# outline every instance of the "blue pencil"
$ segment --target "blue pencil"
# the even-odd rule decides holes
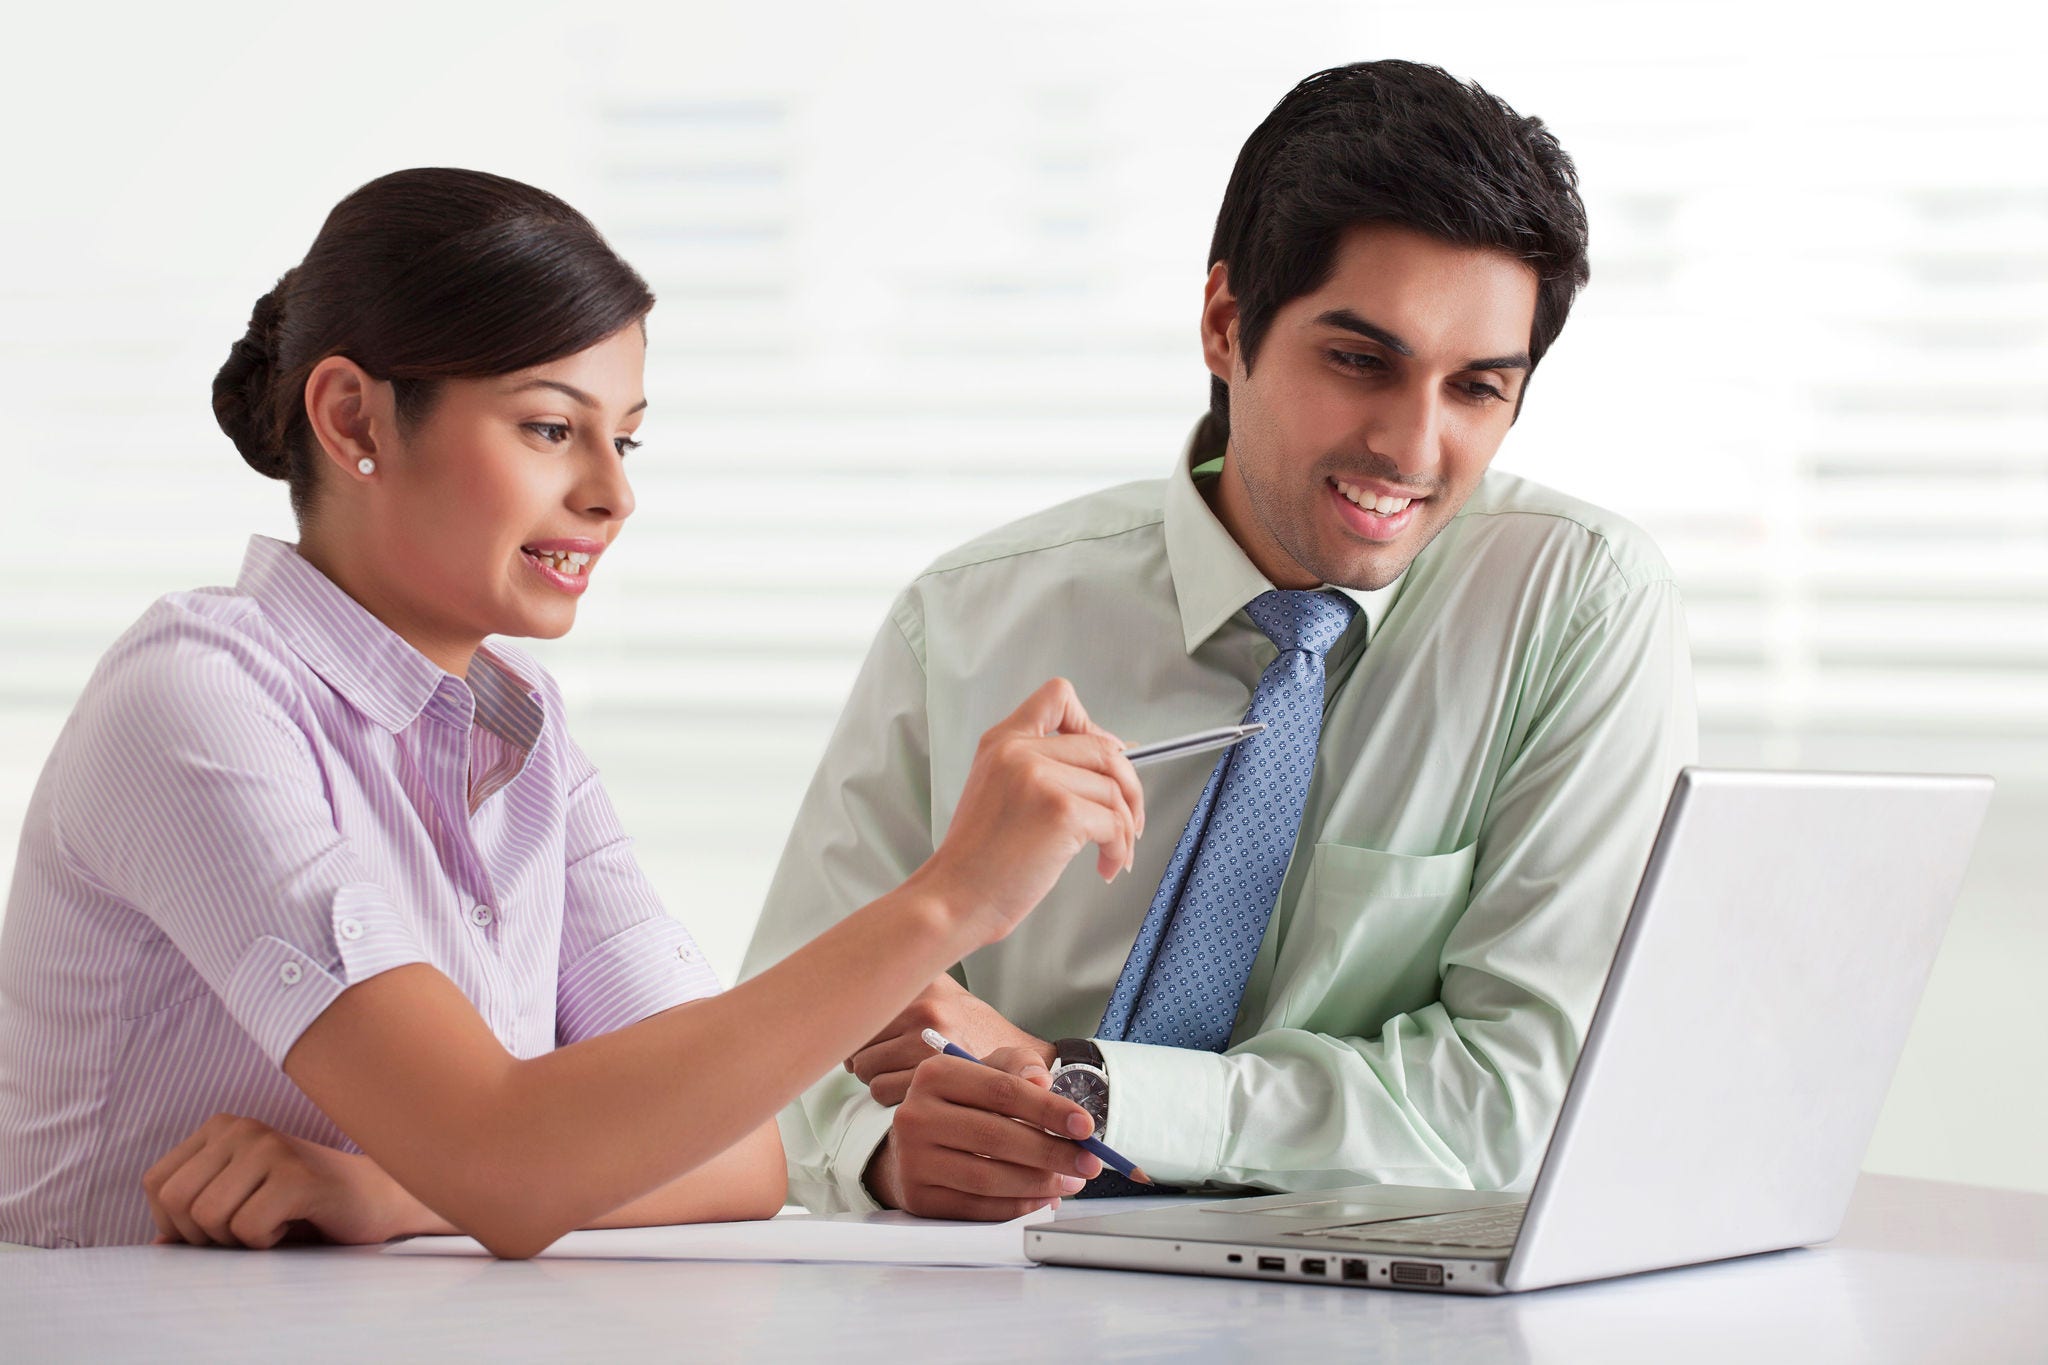
[[[1067,1138],[1098,1157],[1104,1164],[1137,1183],[1148,1184],[1153,1183],[1144,1172],[1105,1144],[1092,1137],[1078,1139]],[[922,1039],[935,1049],[952,1056],[981,1065],[987,1064],[932,1029],[926,1029],[922,1031]]]

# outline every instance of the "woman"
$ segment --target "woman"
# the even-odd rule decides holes
[[[32,799],[0,946],[0,1240],[59,1246],[166,1240],[261,1247],[306,1232],[350,1242],[459,1229],[504,1256],[529,1256],[574,1227],[770,1216],[785,1193],[774,1115],[954,961],[1009,931],[1088,842],[1106,879],[1127,867],[1143,814],[1135,773],[1062,682],[1049,683],[987,736],[945,843],[910,880],[755,979],[721,994],[687,933],[663,914],[592,767],[564,732],[558,689],[530,659],[486,636],[561,636],[634,505],[623,465],[641,418],[647,287],[579,214],[545,192],[479,172],[413,169],[371,182],[336,206],[305,259],[265,297],[214,383],[214,412],[248,464],[290,485],[300,542],[252,541],[238,585],[164,597],[108,652],[60,737]],[[1080,1109],[1049,1094],[1032,1119],[1047,1130],[1087,1132]],[[1074,1171],[1047,1199],[1100,1169],[1093,1158],[1050,1137]]]

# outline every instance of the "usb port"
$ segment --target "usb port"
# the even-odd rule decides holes
[[[1300,1272],[1306,1275],[1323,1276],[1327,1274],[1327,1262],[1321,1258],[1304,1258],[1300,1263]]]
[[[1443,1284],[1443,1271],[1440,1266],[1422,1263],[1395,1261],[1390,1266],[1392,1283],[1399,1285],[1437,1286]]]
[[[1364,1282],[1369,1280],[1369,1263],[1361,1259],[1348,1258],[1342,1261],[1341,1270],[1342,1279],[1349,1281]]]
[[[1259,1256],[1257,1264],[1259,1271],[1273,1273],[1285,1273],[1285,1258],[1277,1256]]]

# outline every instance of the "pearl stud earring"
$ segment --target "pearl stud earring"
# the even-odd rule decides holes
[[[360,474],[367,476],[375,472],[376,464],[373,458],[364,457],[357,462],[357,468]]]

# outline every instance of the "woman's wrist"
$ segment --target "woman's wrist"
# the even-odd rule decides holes
[[[349,1196],[364,1213],[365,1242],[383,1242],[405,1236],[455,1233],[459,1230],[424,1204],[366,1154],[344,1154],[343,1159],[349,1172]]]
[[[912,873],[895,894],[903,900],[904,912],[917,925],[928,926],[933,940],[952,951],[943,966],[948,966],[987,943],[984,926],[989,916],[981,898],[975,896],[962,879],[952,876],[936,855]]]

